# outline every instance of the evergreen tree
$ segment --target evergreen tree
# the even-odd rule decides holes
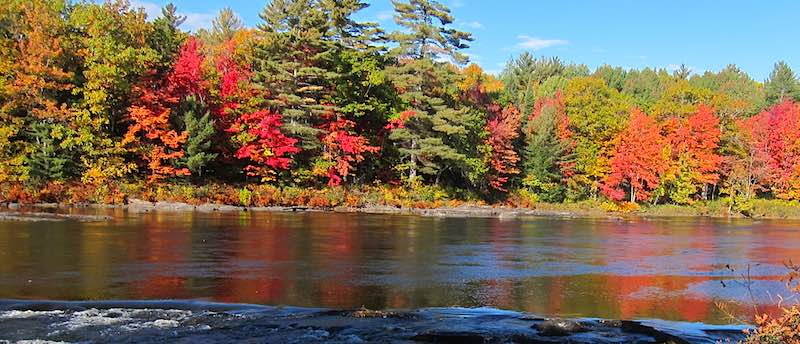
[[[214,126],[214,122],[211,118],[209,111],[206,110],[202,102],[198,101],[195,96],[188,96],[185,101],[185,105],[186,109],[184,113],[183,119],[188,136],[185,145],[185,162],[188,169],[196,176],[202,177],[204,168],[217,157],[217,153],[212,153],[211,143],[215,133]],[[205,113],[201,118],[197,115],[201,113]]]
[[[157,67],[159,72],[164,73],[170,68],[171,64],[187,36],[179,27],[187,18],[177,13],[177,7],[171,3],[169,3],[163,7],[161,16],[157,18],[153,21],[153,32],[147,36],[149,45],[160,55],[157,62]]]
[[[435,1],[421,0],[412,0],[407,3],[394,1],[396,23],[405,30],[394,32],[389,37],[398,45],[389,53],[399,61],[388,71],[396,89],[401,91],[400,97],[408,109],[404,114],[409,114],[401,127],[392,131],[390,138],[398,144],[400,153],[406,161],[399,168],[407,170],[409,179],[416,180],[418,171],[427,175],[435,175],[438,182],[444,171],[453,170],[457,175],[468,179],[471,171],[476,165],[474,160],[469,160],[468,152],[479,146],[471,135],[482,131],[485,121],[485,114],[477,114],[468,108],[458,106],[455,95],[458,91],[454,86],[460,76],[450,63],[441,61],[447,59],[458,64],[467,63],[467,57],[458,51],[469,46],[465,43],[472,40],[471,34],[453,29],[449,26],[454,20],[447,7]]]
[[[766,99],[769,104],[775,104],[787,99],[800,100],[800,83],[791,68],[784,61],[780,61],[775,64],[774,68],[765,84]]]
[[[253,80],[264,92],[266,105],[270,110],[283,116],[284,128],[290,135],[300,139],[300,146],[308,155],[321,147],[318,137],[320,130],[316,128],[319,118],[330,109],[328,105],[332,94],[332,86],[329,81],[337,77],[336,73],[332,70],[332,60],[335,49],[328,16],[318,0],[276,0],[269,3],[260,15],[263,21],[258,27],[261,38],[254,50],[255,55]]]
[[[234,38],[237,32],[245,28],[241,20],[231,8],[226,7],[221,10],[212,21],[212,25],[211,30],[203,29],[198,30],[197,37],[209,47],[217,46]]]
[[[31,179],[37,182],[42,182],[54,180],[65,180],[75,176],[77,166],[75,163],[76,157],[73,151],[62,148],[57,132],[63,131],[63,127],[47,123],[41,122],[32,124],[27,133],[28,141],[32,143],[31,148],[26,160],[26,164],[29,170],[29,174]]]
[[[507,100],[517,105],[522,113],[527,116],[532,113],[536,99],[542,95],[539,91],[540,85],[548,79],[554,76],[564,75],[565,69],[565,65],[557,58],[536,58],[528,52],[524,52],[507,63],[501,75],[501,79],[505,85]]]
[[[566,117],[563,100],[558,96],[553,99],[543,99],[538,102],[535,110],[527,124],[524,150],[525,164],[525,177],[523,184],[534,191],[544,202],[561,202],[564,197],[564,187],[562,182],[565,168],[571,159],[571,145],[565,138]]]

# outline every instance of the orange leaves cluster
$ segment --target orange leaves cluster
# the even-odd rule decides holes
[[[190,175],[188,168],[178,168],[176,161],[184,156],[182,147],[187,139],[187,132],[179,133],[172,128],[171,115],[181,100],[188,95],[205,96],[207,92],[201,69],[204,59],[199,50],[199,42],[191,37],[183,46],[173,65],[172,71],[165,78],[152,70],[133,90],[136,96],[128,112],[127,118],[130,124],[122,142],[125,145],[134,145],[140,153],[141,159],[147,163],[150,182],[158,182],[171,177]]]
[[[520,159],[518,154],[514,148],[514,142],[519,136],[522,116],[518,109],[514,106],[510,105],[500,110],[498,105],[492,105],[490,109],[491,116],[486,125],[486,130],[489,134],[485,142],[491,149],[490,166],[491,170],[488,178],[490,186],[495,189],[501,191],[506,192],[505,184],[508,182],[510,176],[520,172],[516,165]]]
[[[665,162],[662,156],[662,152],[664,140],[660,133],[660,129],[655,119],[637,109],[633,109],[628,127],[619,135],[617,144],[610,162],[612,173],[606,177],[605,181],[601,188],[603,193],[608,197],[618,201],[623,199],[625,195],[622,185],[627,184],[630,190],[631,202],[649,199],[651,191],[659,185],[659,177],[665,168]]]

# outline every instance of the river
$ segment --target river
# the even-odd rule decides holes
[[[799,222],[697,219],[620,219],[526,218],[522,219],[452,218],[331,213],[164,213],[130,214],[121,210],[109,210],[115,218],[107,222],[0,222],[0,299],[29,300],[200,300],[212,302],[341,309],[415,309],[427,307],[486,307],[559,317],[621,319],[655,319],[728,325],[731,315],[751,317],[754,303],[763,311],[773,311],[776,297],[787,293],[781,278],[784,260],[800,256]],[[719,303],[727,304],[727,311],[720,310]]]

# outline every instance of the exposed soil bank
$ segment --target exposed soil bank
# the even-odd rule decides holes
[[[743,338],[742,326],[719,326],[651,320],[631,321],[592,319],[548,319],[523,313],[484,308],[473,309],[457,308],[432,308],[407,311],[336,310],[170,301],[42,302],[8,300],[0,303],[0,340],[17,341],[25,340],[79,342],[151,343],[160,342],[185,343],[237,342],[254,343],[305,343],[314,342],[337,343],[551,343],[712,343],[728,340],[735,341]]]

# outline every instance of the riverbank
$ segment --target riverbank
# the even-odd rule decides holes
[[[654,320],[624,320],[547,318],[525,313],[486,308],[430,308],[406,311],[402,310],[375,311],[365,309],[345,310],[173,301],[132,301],[76,302],[0,300],[0,340],[16,341],[123,342],[153,343],[158,342],[265,342],[298,343],[316,342],[337,343],[396,342],[461,343],[677,343],[712,343],[744,339],[743,326],[724,326]]]
[[[316,211],[351,212],[378,214],[398,214],[441,217],[481,217],[514,218],[528,216],[625,218],[630,217],[692,217],[782,219],[800,219],[800,204],[791,201],[759,199],[749,200],[746,209],[731,206],[730,200],[724,198],[711,201],[698,201],[690,205],[616,203],[604,200],[591,200],[568,203],[543,203],[524,195],[512,194],[502,201],[490,204],[475,196],[428,186],[410,188],[398,186],[364,186],[356,189],[337,187],[319,189],[290,187],[280,188],[268,185],[254,185],[236,186],[221,184],[211,184],[202,186],[170,184],[151,186],[120,183],[98,186],[79,184],[60,184],[56,183],[37,188],[18,185],[0,185],[0,206],[10,210],[27,209],[36,212],[43,209],[92,208],[122,208],[135,213],[155,211],[165,212],[188,211],[210,212],[249,211],[289,211],[293,212]],[[7,214],[0,217],[12,220],[24,220],[24,216]]]
[[[509,219],[529,217],[594,218],[620,219],[641,218],[698,217],[719,218],[748,218],[739,213],[728,213],[720,208],[680,206],[657,206],[643,207],[633,211],[623,211],[605,210],[602,206],[589,203],[556,204],[542,203],[530,208],[495,205],[463,204],[456,206],[444,206],[433,208],[409,208],[397,206],[377,205],[322,207],[300,206],[245,206],[213,203],[193,204],[182,202],[158,201],[153,202],[137,199],[131,199],[121,204],[74,203],[34,203],[30,204],[8,203],[0,203],[0,221],[46,221],[75,220],[85,222],[103,221],[110,220],[110,216],[101,216],[65,213],[68,209],[122,209],[132,213],[166,212],[198,212],[202,213],[227,212],[330,212],[421,216],[427,217],[470,218],[492,218]],[[767,204],[770,208],[749,218],[763,219],[800,219],[800,209],[781,209],[775,212],[775,206]]]

